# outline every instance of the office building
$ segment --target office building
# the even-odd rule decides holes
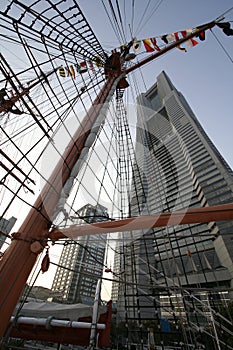
[[[52,290],[56,292],[62,292],[62,301],[68,303],[76,303],[93,304],[97,281],[102,277],[106,245],[106,235],[97,235],[93,237],[89,236],[84,236],[74,241],[67,240],[67,244],[64,247],[59,262],[59,266],[57,269],[52,286]],[[76,213],[76,218],[73,219],[75,224],[79,225],[85,223],[94,223],[108,220],[108,214],[106,208],[100,205],[94,206],[88,204],[80,208]]]
[[[206,292],[189,292],[191,287],[195,290],[211,290],[211,298],[218,304],[222,298],[226,301],[232,298],[230,290],[233,286],[233,246],[232,242],[233,226],[233,221],[212,222],[188,225],[181,225],[152,229],[142,232],[136,232],[130,243],[124,245],[120,263],[118,254],[114,271],[121,274],[122,284],[113,284],[114,299],[118,302],[118,322],[125,320],[131,321],[135,320],[139,326],[146,320],[161,322],[162,317],[174,318],[176,323],[177,316],[188,317],[188,310],[194,310],[200,300],[207,301]],[[156,83],[145,93],[138,96],[138,107],[136,144],[137,164],[135,163],[130,206],[131,216],[144,215],[197,207],[204,207],[233,202],[233,172],[218,151],[207,135],[182,94],[174,86],[164,71],[158,77]],[[215,289],[222,292],[215,294]],[[187,292],[181,292],[187,288]]]
[[[10,219],[1,218],[0,221],[0,249],[4,243],[6,239],[6,236],[3,234],[9,234],[15,223],[17,219],[16,218],[12,216]]]

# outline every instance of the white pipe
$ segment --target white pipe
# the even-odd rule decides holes
[[[93,309],[92,321],[91,328],[90,341],[89,345],[88,350],[93,350],[96,346],[97,341],[96,337],[96,333],[98,317],[99,304],[100,300],[101,288],[101,280],[100,278],[97,282],[97,283],[94,302]]]
[[[17,318],[13,316],[11,318],[11,322],[15,321],[16,318],[16,326],[18,324],[33,325],[38,326],[55,327],[77,328],[83,328],[90,329],[92,325],[91,323],[74,321],[70,321],[51,318],[51,317],[47,318],[43,318],[25,317],[21,316]],[[105,324],[96,324],[97,329],[103,330],[107,328]]]

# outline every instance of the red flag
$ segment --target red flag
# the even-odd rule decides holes
[[[150,39],[155,49],[155,50],[160,51],[160,49],[157,44],[156,38],[154,37]]]
[[[180,37],[179,39],[179,33],[177,32],[174,33],[175,39],[177,41],[179,41]],[[182,51],[187,52],[186,48],[184,48],[179,45],[178,44],[177,48]]]
[[[65,67],[66,73],[66,77],[68,77],[72,75],[70,70],[69,67]]]
[[[76,78],[75,71],[73,65],[70,65],[70,72],[73,78],[75,79]]]
[[[154,46],[153,48],[153,44],[152,44],[150,39],[143,39],[143,42],[146,52],[151,52],[155,51]]]
[[[81,62],[79,62],[81,63],[76,65],[77,72],[81,74],[87,72],[88,70],[86,64],[86,63],[85,61]]]
[[[191,38],[187,41],[187,45],[190,47],[192,47],[198,44],[198,42],[192,38]],[[193,31],[191,30],[193,29],[189,29],[181,31],[181,33],[184,38]]]
[[[160,49],[157,45],[156,40],[156,38],[147,38],[149,39],[144,39],[143,42],[145,48],[147,52],[154,52],[155,50],[160,51]]]
[[[205,39],[205,31],[203,31],[198,34],[198,38],[202,41],[206,40]]]

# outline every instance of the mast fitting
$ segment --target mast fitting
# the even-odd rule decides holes
[[[40,254],[44,249],[45,248],[43,244],[42,244],[38,241],[33,241],[35,242],[31,243],[30,248],[31,252],[36,254]]]

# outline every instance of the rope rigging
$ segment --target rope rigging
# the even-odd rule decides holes
[[[185,146],[169,124],[164,121],[163,128],[158,126],[152,131],[152,124],[140,120],[140,106],[131,114],[139,116],[135,136],[130,125],[131,113],[126,106],[131,100],[137,105],[135,90],[139,96],[140,89],[134,76],[127,82],[124,74],[132,72],[137,64],[132,63],[127,57],[135,48],[134,33],[138,34],[163,2],[159,0],[148,15],[151,0],[147,2],[136,26],[136,2],[132,0],[131,6],[130,40],[127,40],[126,19],[126,10],[119,1],[108,1],[108,7],[101,1],[119,43],[115,51],[109,58],[104,50],[75,0],[71,1],[68,8],[62,0],[31,1],[26,5],[20,1],[13,0],[0,13],[0,26],[3,31],[1,35],[10,47],[8,52],[5,48],[2,57],[0,84],[5,84],[8,102],[5,95],[0,96],[1,130],[1,162],[4,172],[1,182],[2,218],[10,215],[12,206],[17,213],[17,206],[26,211],[33,208],[38,213],[29,224],[33,227],[42,217],[48,233],[42,237],[42,225],[36,240],[32,239],[30,232],[19,238],[23,243],[30,242],[45,244],[50,232],[54,229],[105,221],[110,221],[175,210],[187,202],[178,191],[183,185],[179,171],[175,164],[187,161]],[[208,250],[208,245],[216,235],[214,228],[208,228],[206,224],[193,224],[180,227],[155,228],[134,233],[130,231],[111,235],[108,240],[102,235],[64,242],[64,246],[79,246],[100,268],[106,267],[113,277],[111,281],[119,286],[118,293],[124,296],[123,305],[119,305],[119,318],[125,319],[129,344],[145,338],[145,320],[154,322],[161,344],[163,340],[163,316],[169,318],[169,326],[174,328],[174,334],[197,345],[196,336],[200,332],[202,317],[227,334],[232,335],[228,318],[224,319],[225,324],[221,326],[222,317],[218,297],[228,303],[228,296],[224,295],[217,273],[213,272],[216,292],[204,287],[208,284],[207,273],[222,266]],[[44,198],[57,197],[57,204],[53,211],[42,203],[38,207],[33,204],[34,200],[28,182],[35,184],[38,178],[51,188]],[[62,183],[58,190],[45,170],[50,174],[57,156],[62,158],[62,172],[57,172],[54,180]],[[83,215],[80,210],[89,204],[96,208],[100,205],[106,209],[106,214]],[[100,90],[115,73],[120,78],[111,84],[110,94],[104,100]],[[97,244],[107,250],[105,262],[96,256],[94,248]],[[167,186],[169,174],[172,174],[174,200],[167,198]],[[9,53],[15,44],[20,48],[20,62],[14,63],[15,57]],[[190,207],[196,206],[202,201],[192,194],[192,189],[186,188],[187,192],[191,193]],[[118,263],[113,268],[108,262],[110,250],[118,257]],[[67,140],[78,156],[75,162],[71,153],[65,149]],[[47,169],[40,169],[39,163],[45,161],[47,147],[49,158]],[[60,263],[50,262],[60,268],[75,272],[76,268],[64,266]],[[166,111],[162,109],[159,118],[169,119]],[[94,276],[82,270],[86,264],[79,264],[82,275]],[[49,267],[48,253],[44,262],[44,272]],[[78,125],[80,133],[77,141],[73,134]],[[173,150],[177,144],[179,148],[178,156]],[[169,138],[165,139],[164,129],[169,132]],[[191,168],[190,164],[187,173],[191,180]],[[92,123],[92,113],[96,113],[96,120]],[[210,319],[209,312],[214,313],[214,320]],[[68,157],[64,157],[64,148],[68,153]],[[151,201],[156,203],[151,211]],[[206,331],[212,339],[216,336]],[[14,154],[14,160],[10,159],[9,154]],[[197,276],[197,271],[201,273],[202,279]],[[17,237],[6,235],[16,241]],[[220,340],[221,344],[228,346],[226,342]],[[18,68],[25,61],[23,69]],[[126,45],[121,52],[122,44]]]

